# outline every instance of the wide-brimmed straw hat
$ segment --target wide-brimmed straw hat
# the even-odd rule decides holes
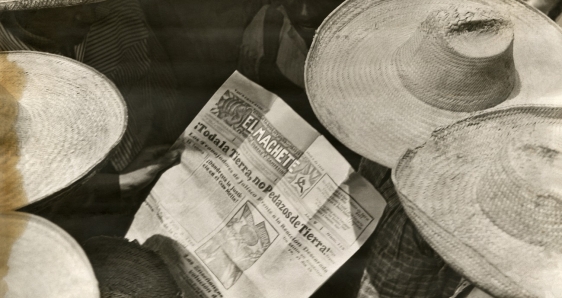
[[[107,0],[0,0],[0,11],[7,10],[27,10],[47,8],[65,7],[70,6],[89,4],[94,3],[106,1]]]
[[[94,298],[99,297],[98,284],[91,266],[84,252],[76,242],[64,231],[49,221],[33,215],[15,212],[0,213],[0,297],[39,297],[50,298],[73,297]]]
[[[135,242],[130,242],[126,239],[101,236],[88,239],[83,245],[85,251],[93,267],[100,286],[101,298],[166,298],[181,297],[181,292],[166,265],[157,253]]]
[[[474,112],[505,105],[526,103],[562,87],[562,31],[555,23],[526,4],[515,0],[379,0],[348,0],[328,16],[318,30],[307,59],[305,70],[306,87],[313,109],[324,126],[345,145],[363,156],[388,167],[394,167],[401,154],[425,141],[434,129],[468,116]]]
[[[36,52],[2,52],[0,56],[0,210],[14,210],[68,190],[70,186],[77,185],[100,167],[121,139],[126,127],[126,105],[116,86],[99,72],[74,60],[51,54]]]
[[[458,272],[495,297],[562,297],[562,108],[534,107],[516,107],[488,112],[462,120],[452,125],[435,131],[424,145],[407,152],[400,160],[393,174],[393,179],[405,210],[420,232],[440,256]]]

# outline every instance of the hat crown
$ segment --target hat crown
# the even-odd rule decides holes
[[[438,108],[458,112],[471,112],[490,108],[506,100],[514,89],[517,77],[513,60],[513,25],[507,16],[484,6],[472,4],[460,6],[452,6],[434,11],[421,24],[411,38],[396,51],[394,58],[398,73],[404,87],[417,98],[428,104]]]
[[[551,142],[540,142],[528,140],[514,140],[499,151],[497,162],[493,164],[482,178],[477,197],[481,208],[494,224],[512,236],[533,245],[545,246],[562,251],[562,142],[553,138]]]
[[[529,186],[538,191],[543,192],[543,196],[547,197],[558,198],[562,204],[562,152],[552,146],[537,144],[530,144],[528,143],[512,149],[509,155],[510,164],[513,170],[512,175],[516,175],[520,181],[526,181]]]

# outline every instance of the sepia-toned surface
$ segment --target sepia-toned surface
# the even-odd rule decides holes
[[[103,243],[103,252],[86,248],[104,295],[175,297],[179,285],[185,297],[208,296],[209,291],[227,296],[292,297],[450,297],[461,275],[500,298],[495,276],[465,269],[484,262],[466,262],[466,253],[451,257],[431,237],[444,237],[468,230],[478,240],[461,242],[469,246],[501,238],[481,236],[497,229],[540,248],[531,253],[492,252],[494,261],[515,254],[518,260],[503,260],[494,273],[512,277],[518,264],[528,262],[524,277],[517,276],[507,297],[545,296],[536,286],[559,298],[556,262],[532,261],[557,244],[556,207],[556,182],[545,200],[520,196],[524,187],[512,182],[523,176],[535,188],[557,178],[557,162],[547,164],[548,171],[536,170],[556,157],[556,151],[530,146],[506,152],[513,158],[525,156],[521,162],[486,163],[493,169],[481,175],[476,204],[451,204],[446,211],[431,207],[431,216],[410,219],[411,205],[403,207],[391,178],[395,159],[407,149],[423,143],[434,129],[480,110],[508,104],[560,102],[561,30],[540,11],[561,24],[562,2],[555,0],[477,0],[473,1],[419,0],[348,0],[319,26],[325,17],[343,0],[285,0],[0,0],[0,50],[33,50],[37,52],[0,55],[0,211],[22,209],[43,216],[66,230],[38,235],[33,215],[0,226],[0,297],[49,297],[83,297],[82,292],[96,295],[87,264],[52,258],[54,254],[83,260],[83,253],[67,234],[85,246],[100,235],[119,237]],[[357,211],[351,223],[364,227],[363,214],[342,191],[330,191],[322,174],[325,163],[350,175],[362,157],[351,150],[365,155],[359,172],[367,178],[362,188],[374,186],[388,202],[377,230],[347,263],[323,261],[321,253],[307,253],[304,248],[332,250],[327,244],[336,233],[347,243],[360,233],[345,233],[346,222],[334,219],[334,214]],[[278,117],[269,123],[283,131],[301,152],[332,144],[352,167],[336,154],[307,159],[281,177],[270,179],[295,152],[274,133],[236,138],[235,126],[253,128],[248,120],[253,108],[238,89],[220,90],[212,109],[203,108],[206,117],[196,116],[235,69],[287,102],[283,115],[295,112],[306,121]],[[477,209],[496,218],[494,229],[471,230],[468,216]],[[450,233],[445,228],[427,231],[421,219],[438,222],[443,214],[465,223]],[[429,164],[408,182],[432,184],[424,188],[416,186],[406,190],[418,192],[438,185],[426,178],[426,169],[441,170],[449,163]],[[204,122],[192,123],[181,155],[165,151],[194,117]],[[321,26],[308,61],[323,73],[304,72],[307,54],[317,27]],[[298,230],[298,238],[289,232],[292,224],[311,226],[320,218],[324,227]],[[88,77],[98,73],[69,59],[80,61],[104,74],[113,84]],[[140,205],[140,210],[128,236],[144,241],[143,245],[123,239]],[[477,176],[481,167],[464,165],[456,167]],[[485,192],[498,186],[510,193],[501,195]],[[272,256],[286,248],[294,259]],[[310,125],[327,139],[306,134]],[[471,147],[460,138],[449,141],[455,146]],[[347,189],[351,180],[363,180],[353,175],[337,189]],[[377,194],[358,205],[376,201],[385,204]],[[523,284],[532,294],[512,290]],[[458,192],[452,201],[457,202],[467,192]],[[544,128],[543,133],[552,137],[558,133]],[[305,222],[311,207],[319,209]],[[444,197],[455,190],[447,188],[441,193]],[[51,243],[61,235],[63,245]],[[289,226],[282,219],[290,211]],[[276,154],[267,163],[268,150]],[[467,205],[468,212],[454,215]],[[438,27],[449,22],[447,30]],[[428,194],[411,195],[416,199]]]
[[[308,297],[359,248],[375,228],[385,204],[376,191],[345,162],[344,158],[280,99],[235,72],[217,92],[172,148],[182,152],[180,163],[164,173],[136,215],[127,237],[149,243],[155,237],[161,239],[156,246],[159,251],[171,253],[177,251],[178,256],[162,255],[169,264],[185,294],[201,297]]]

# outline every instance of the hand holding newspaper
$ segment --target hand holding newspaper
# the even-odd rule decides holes
[[[215,94],[174,145],[173,150],[182,150],[181,162],[163,174],[138,212],[126,238],[137,240],[158,253],[167,264],[186,297],[308,297],[357,251],[374,230],[385,206],[384,200],[368,182],[354,171],[341,155],[319,134],[278,97],[235,72]]]

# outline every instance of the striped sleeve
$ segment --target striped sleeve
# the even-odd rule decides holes
[[[175,77],[165,58],[162,50],[144,19],[144,15],[137,0],[111,0],[99,4],[96,11],[101,11],[106,14],[104,18],[93,24],[82,46],[82,55],[79,51],[76,56],[82,58],[84,63],[93,67],[104,74],[115,83],[121,92],[128,106],[129,117],[128,128],[122,142],[111,159],[112,164],[118,171],[122,171],[146,145],[154,145],[159,143],[153,139],[175,133],[172,128],[174,122],[175,104],[177,100]]]
[[[10,32],[0,23],[0,50],[3,51],[9,51],[30,50],[36,50],[22,41],[21,41]]]

